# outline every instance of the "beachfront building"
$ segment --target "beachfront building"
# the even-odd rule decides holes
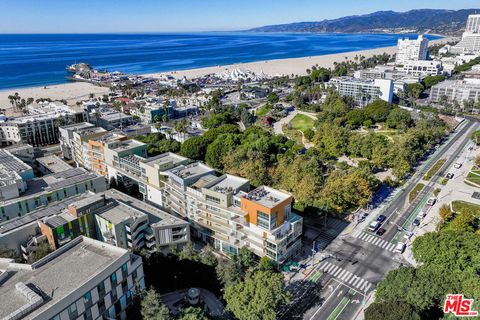
[[[96,117],[96,125],[97,125],[107,130],[112,130],[116,128],[120,128],[129,126],[135,123],[131,115],[127,115],[121,112],[113,111],[109,111],[111,112],[104,113]]]
[[[415,61],[406,61],[401,68],[402,71],[410,75],[418,77],[432,76],[439,75],[443,74],[442,62],[437,60],[417,60]]]
[[[461,41],[454,46],[449,50],[454,53],[472,53],[476,54],[480,53],[480,14],[472,14],[474,15],[469,15],[464,33],[463,33]]]
[[[471,101],[475,102],[480,100],[480,82],[475,80],[471,81],[465,79],[463,80],[447,80],[434,85],[431,89],[429,98],[431,102],[443,102],[441,101],[455,102],[459,104],[459,106],[463,106],[464,101]]]
[[[77,238],[61,248],[32,264],[19,264],[10,259],[0,259],[0,319],[26,319],[39,320],[52,319],[56,320],[83,319],[126,319],[126,308],[132,303],[134,295],[145,289],[145,284],[142,260],[139,256],[135,255],[124,249],[113,246],[83,236]]]
[[[105,178],[96,174],[89,172],[82,168],[73,168],[68,170],[48,175],[38,178],[25,178],[16,172],[20,176],[21,181],[17,178],[18,183],[14,184],[17,190],[11,188],[6,192],[2,192],[3,197],[0,201],[0,220],[3,221],[12,219],[18,216],[26,215],[39,207],[44,206],[52,202],[58,201],[88,191],[101,192],[106,190],[106,185]],[[9,176],[5,176],[5,185],[9,186],[13,178]],[[17,188],[21,185],[26,186],[22,189]]]
[[[397,43],[397,48],[396,59],[395,61],[396,65],[402,65],[410,61],[427,60],[428,52],[428,39],[423,36],[424,35],[419,35],[417,39],[399,39]]]
[[[249,180],[230,175],[218,176],[214,170],[199,162],[186,165],[181,165],[165,171],[166,179],[162,190],[163,206],[172,212],[189,219],[194,227],[194,234],[207,242],[211,242],[216,249],[230,255],[236,255],[241,247],[245,247],[260,257],[267,256],[274,261],[280,264],[301,251],[302,218],[292,212],[291,207],[293,199],[291,195],[265,186],[250,191],[250,185]]]
[[[16,118],[8,118],[2,117],[0,120],[0,144],[4,146],[21,143],[36,146],[56,144],[59,143],[59,127],[68,124],[72,124],[82,122],[86,120],[86,113],[82,110],[73,108],[68,106],[49,103],[50,104],[29,105],[28,108],[30,115]]]
[[[65,159],[74,160],[74,135],[73,137],[74,132],[80,132],[84,130],[89,129],[95,128],[95,125],[87,122],[82,122],[80,123],[63,126],[59,128],[59,135],[60,133],[59,141],[62,154]]]
[[[349,77],[338,77],[330,80],[329,85],[333,87],[343,96],[351,96],[359,106],[363,107],[377,99],[381,99],[390,103],[392,102],[393,94],[393,81],[386,79],[360,79]]]

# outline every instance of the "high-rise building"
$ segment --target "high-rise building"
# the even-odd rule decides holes
[[[0,318],[9,320],[18,319],[44,320],[97,319],[126,319],[126,308],[133,302],[133,295],[145,288],[145,284],[142,259],[126,250],[95,240],[81,236],[45,257],[30,265],[19,264],[10,259],[0,259]]]
[[[480,53],[480,14],[475,14],[473,15],[469,15],[467,22],[465,31],[462,36],[462,40],[449,50],[454,53]]]
[[[428,39],[423,36],[424,35],[419,35],[417,39],[399,39],[397,44],[396,63],[398,65],[402,65],[407,62],[410,61],[426,60],[428,55]]]

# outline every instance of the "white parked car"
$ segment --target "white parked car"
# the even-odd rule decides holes
[[[454,168],[458,169],[462,167],[462,163],[455,163]]]
[[[402,254],[404,251],[406,247],[406,244],[402,242],[398,242],[395,249],[395,252]]]
[[[424,219],[427,213],[423,211],[420,211],[417,217],[419,219]]]
[[[428,199],[427,204],[427,205],[432,206],[435,204],[437,199],[434,197],[432,197]]]

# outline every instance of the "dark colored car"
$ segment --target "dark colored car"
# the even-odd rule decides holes
[[[376,234],[380,236],[381,236],[387,231],[383,228],[381,228],[377,230]]]
[[[413,222],[413,225],[418,226],[420,225],[420,220],[419,219],[415,219]]]
[[[377,217],[377,221],[382,222],[386,220],[386,216],[384,215],[380,215]]]

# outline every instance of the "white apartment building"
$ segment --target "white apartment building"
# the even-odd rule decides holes
[[[5,320],[24,319],[38,320],[103,319],[126,319],[126,308],[133,302],[133,295],[145,289],[145,285],[142,258],[123,249],[81,236],[36,262],[32,264],[19,264],[10,259],[0,259],[0,318]]]
[[[68,106],[51,104],[31,105],[27,107],[31,115],[15,118],[6,118],[0,121],[0,144],[5,146],[20,143],[28,144],[35,146],[54,144],[59,143],[59,127],[66,124],[70,124],[82,122],[86,120],[86,113],[82,110],[78,110]]]
[[[449,50],[455,53],[480,53],[480,14],[475,14],[473,15],[469,15],[466,26],[465,32],[463,33],[461,41]]]
[[[70,160],[74,159],[74,135],[73,137],[74,132],[80,132],[84,130],[89,129],[95,128],[95,125],[87,122],[83,122],[81,123],[68,125],[60,127],[59,130],[60,138],[59,136],[60,149],[61,147],[63,157]]]
[[[342,96],[349,96],[353,98],[360,107],[363,107],[377,99],[381,99],[390,103],[392,102],[393,94],[393,81],[386,79],[359,79],[348,77],[338,77],[330,80],[329,85],[334,87]]]
[[[447,80],[439,83],[431,88],[430,96],[429,97],[430,101],[435,102],[441,101],[443,97],[448,101],[452,102],[454,101],[458,102],[461,107],[464,101],[470,100],[475,102],[480,100],[480,82],[473,80],[474,81],[464,80]]]
[[[406,61],[403,65],[401,69],[406,73],[413,76],[420,77],[440,75],[443,74],[442,62],[437,60],[418,60],[414,61],[412,60],[410,61]]]
[[[397,43],[396,64],[398,65],[402,65],[407,62],[410,61],[426,60],[428,55],[428,39],[423,36],[424,35],[419,35],[417,39],[399,39]]]

